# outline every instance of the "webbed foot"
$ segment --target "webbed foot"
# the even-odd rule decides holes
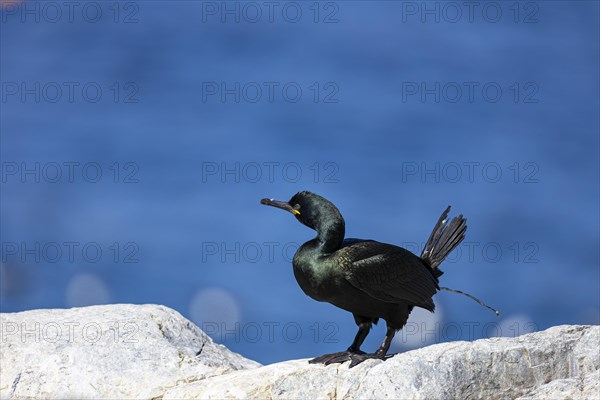
[[[342,363],[346,361],[352,360],[352,356],[358,356],[367,354],[360,350],[356,351],[346,351],[328,354],[323,355],[310,360],[309,359],[309,363],[314,364],[319,364],[319,363],[327,365],[334,363]]]

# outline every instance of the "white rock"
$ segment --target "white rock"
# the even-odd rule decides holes
[[[307,360],[289,361],[246,371],[240,371],[213,377],[190,384],[184,384],[167,390],[164,399],[215,398],[250,398],[281,399],[300,398],[323,399],[386,398],[395,399],[457,399],[461,398],[480,399],[513,399],[519,397],[536,399],[549,398],[598,399],[598,371],[600,367],[600,326],[558,326],[545,331],[514,338],[501,338],[485,339],[472,342],[458,342],[439,344],[397,355],[385,361],[369,360],[352,369],[347,368],[349,364],[324,366],[307,364]]]
[[[18,313],[0,313],[1,344],[0,361],[0,398],[149,398],[160,397],[168,387],[240,369],[255,368],[260,365],[216,344],[194,324],[172,309],[155,305],[109,305],[67,309],[36,310]]]
[[[525,396],[519,398],[516,400],[525,400],[570,399],[600,399],[600,369],[588,374],[582,378],[576,378],[558,379],[541,386]]]
[[[308,364],[307,360],[294,360],[262,367],[214,342],[197,327],[173,310],[161,306],[111,305],[61,310],[39,310],[1,315],[0,398],[89,398],[184,399],[188,398],[225,399],[259,398],[264,399],[328,399],[381,398],[406,399],[426,398],[439,399],[518,399],[526,400],[556,398],[567,399],[600,399],[600,326],[560,326],[515,338],[497,338],[466,342],[444,343],[396,355],[386,361],[369,360],[350,370],[348,364],[324,366]]]

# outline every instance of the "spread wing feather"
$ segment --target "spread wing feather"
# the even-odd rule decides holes
[[[338,265],[342,266],[346,280],[357,288],[380,300],[393,303],[398,302],[406,302],[433,311],[434,305],[431,298],[439,288],[437,280],[429,269],[420,258],[407,250],[397,246],[368,240],[347,239],[341,248],[334,255],[339,258]]]

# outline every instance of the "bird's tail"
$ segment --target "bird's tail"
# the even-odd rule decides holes
[[[439,219],[432,232],[428,240],[420,257],[426,264],[430,266],[435,277],[438,278],[444,273],[438,267],[439,265],[454,248],[457,247],[464,238],[467,227],[465,218],[461,215],[454,217],[448,224],[447,217],[451,207],[448,206]],[[500,315],[499,311],[489,306],[475,297],[467,293],[457,290],[443,287],[439,289],[467,296],[481,305],[495,312],[498,317]]]
[[[443,273],[438,267],[439,265],[454,248],[458,246],[463,239],[467,228],[466,221],[462,214],[454,218],[448,223],[447,218],[451,207],[448,206],[439,219],[426,243],[420,258],[431,267],[435,276],[440,277]]]

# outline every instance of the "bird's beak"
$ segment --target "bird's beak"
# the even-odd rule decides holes
[[[300,212],[292,207],[289,203],[283,201],[279,201],[272,199],[266,199],[266,198],[261,200],[261,204],[271,206],[282,209],[286,211],[290,212],[295,215],[300,215]]]

